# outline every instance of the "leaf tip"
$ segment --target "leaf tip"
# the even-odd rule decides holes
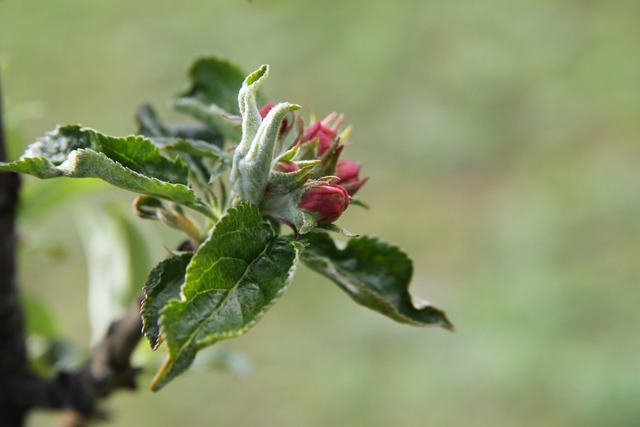
[[[443,312],[441,323],[438,325],[440,326],[444,329],[450,332],[455,332],[456,330],[455,326],[450,322],[444,313]]]
[[[247,86],[251,86],[257,83],[261,83],[262,80],[268,77],[269,71],[269,67],[266,63],[259,68],[255,71],[247,76],[244,83]]]
[[[149,387],[150,391],[157,392],[161,390],[161,389],[174,377],[170,375],[174,364],[174,361],[168,356],[154,377]]]

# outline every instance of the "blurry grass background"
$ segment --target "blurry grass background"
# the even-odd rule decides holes
[[[640,141],[640,3],[635,0],[589,1],[390,1],[197,0],[169,1],[5,0],[0,3],[0,52],[9,113],[25,144],[61,123],[78,123],[121,136],[134,130],[133,111],[144,100],[160,106],[186,85],[186,66],[195,57],[208,52],[229,57],[249,71],[266,62],[273,68],[264,89],[271,99],[297,102],[313,108],[321,116],[335,110],[344,112],[355,128],[345,157],[364,162],[363,173],[372,177],[360,194],[373,207],[367,212],[353,206],[339,222],[354,232],[375,234],[400,245],[415,259],[413,292],[446,309],[458,330],[453,334],[398,325],[354,304],[333,285],[303,270],[288,293],[250,333],[224,345],[250,356],[254,374],[241,380],[218,370],[187,374],[158,394],[147,392],[150,371],[137,394],[120,393],[108,402],[115,426],[231,425],[250,426],[637,426],[640,419]],[[61,246],[63,256],[22,256],[22,275],[27,289],[49,301],[66,336],[80,345],[88,343],[84,257],[70,214],[88,201],[86,197],[33,224],[24,232]],[[154,263],[164,256],[161,245],[174,246],[178,236],[159,234],[159,225],[141,225],[157,244],[150,252]],[[120,200],[125,214],[130,196],[111,190],[95,196],[97,200]],[[32,426],[52,425],[51,415],[35,414]],[[45,184],[28,180],[29,189]]]

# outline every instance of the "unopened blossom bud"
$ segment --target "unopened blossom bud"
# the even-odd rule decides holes
[[[351,195],[355,194],[360,188],[366,182],[368,178],[359,179],[359,174],[361,166],[349,160],[338,160],[336,168],[336,175],[340,179],[339,184],[345,188],[348,192]]]
[[[345,188],[336,184],[330,184],[326,182],[319,182],[307,190],[303,196],[298,206],[302,210],[313,215],[319,224],[328,224],[336,221],[347,208],[350,200],[350,196]]]
[[[285,116],[282,120],[280,127],[280,133],[282,137],[285,137],[291,129],[292,125],[290,125],[290,121]],[[269,113],[275,105],[271,102],[259,109],[259,113],[263,121]]]
[[[303,142],[307,142],[318,138],[317,154],[320,156],[331,147],[334,143],[336,139],[337,134],[334,130],[326,126],[321,122],[317,122],[310,126],[305,130]]]
[[[295,162],[289,161],[281,161],[277,163],[276,168],[278,171],[285,172],[295,172],[299,170],[300,170],[300,168]]]
[[[273,103],[269,103],[259,109],[259,113],[262,119],[264,119],[274,106],[274,104]]]

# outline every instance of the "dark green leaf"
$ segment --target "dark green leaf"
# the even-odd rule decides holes
[[[238,102],[238,93],[246,75],[241,68],[234,64],[228,61],[214,57],[205,57],[197,60],[193,63],[189,71],[189,76],[191,83],[191,88],[186,92],[180,95],[178,98],[188,98],[197,100],[206,105],[216,105],[228,113],[236,115],[239,115]]]
[[[184,282],[187,267],[193,256],[193,253],[184,253],[161,261],[151,272],[143,288],[145,296],[141,308],[141,314],[143,322],[143,333],[148,339],[152,349],[156,349],[161,342],[160,327],[160,313],[170,300],[179,299],[181,286]]]
[[[204,157],[229,163],[231,163],[231,157],[228,153],[217,146],[202,140],[172,138],[152,138],[153,143],[160,148],[167,151],[192,155],[200,157]]]
[[[153,138],[153,142],[166,152],[179,154],[189,166],[193,174],[192,177],[198,184],[203,191],[209,192],[211,187],[207,186],[216,179],[231,166],[231,156],[227,153],[216,146],[207,142],[199,140],[187,140],[171,138]]]
[[[140,133],[148,137],[159,149],[173,157],[180,156],[190,168],[192,182],[200,189],[207,199],[215,204],[216,196],[208,185],[230,166],[231,156],[225,151],[221,149],[224,141],[223,134],[213,131],[211,127],[196,123],[192,123],[181,125],[165,125],[159,118],[152,106],[145,104],[138,109],[136,116]]]
[[[158,116],[154,108],[148,104],[144,104],[138,108],[136,115],[136,121],[138,125],[138,134],[148,137],[155,143],[157,139],[169,141],[190,140],[201,141],[217,147],[222,147],[223,141],[223,135],[214,131],[209,127],[199,123],[165,124]],[[167,145],[166,141],[163,145]]]
[[[293,275],[298,258],[299,244],[286,237],[276,235],[270,225],[263,220],[257,207],[247,202],[228,210],[216,226],[211,235],[199,248],[188,267],[181,301],[170,301],[161,314],[161,327],[163,336],[168,346],[168,357],[152,383],[152,390],[157,390],[190,366],[198,350],[222,339],[234,337],[245,332],[260,319],[266,310],[287,287]]]
[[[152,105],[145,103],[138,108],[135,118],[138,125],[138,134],[144,135],[148,137],[171,137],[173,135],[160,119]]]
[[[231,117],[240,115],[238,104],[238,93],[245,77],[243,70],[231,62],[214,57],[204,57],[194,62],[189,72],[191,86],[189,90],[175,98],[173,102],[174,108],[183,113],[187,114],[208,125],[214,130],[232,139],[239,139],[241,135],[240,122],[239,116],[235,120]],[[260,97],[260,105],[266,104]]]
[[[439,326],[451,330],[453,326],[448,320],[444,312],[430,305],[415,306],[409,293],[408,288],[412,273],[412,264],[410,258],[396,247],[369,236],[349,239],[344,249],[339,249],[327,233],[310,233],[305,236],[309,243],[302,256],[303,261],[311,268],[332,280],[337,284],[358,303],[383,314],[399,322],[419,326]]]
[[[48,160],[54,165],[58,166],[67,160],[72,152],[79,149],[89,149],[96,152],[102,153],[112,160],[140,174],[170,183],[187,185],[188,181],[188,170],[182,161],[172,161],[160,155],[158,148],[150,141],[144,137],[132,136],[122,138],[104,135],[94,130],[74,125],[60,127],[41,138],[27,148],[22,158],[43,158]]]
[[[238,140],[241,135],[240,121],[239,117],[232,116],[225,110],[214,104],[205,104],[200,99],[185,97],[175,99],[172,103],[174,108],[180,112],[188,115],[198,120],[207,125],[216,132],[217,132],[232,140]]]

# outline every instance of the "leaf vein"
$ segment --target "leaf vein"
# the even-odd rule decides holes
[[[206,318],[203,319],[189,336],[187,340],[180,347],[175,354],[176,354],[176,360],[191,344],[197,335],[207,322],[220,312],[221,308],[228,300],[232,292],[237,290],[253,264],[257,260],[265,254],[270,245],[266,243],[265,247],[258,256],[254,258],[251,263],[248,263],[243,274],[236,282],[234,287],[227,289],[227,293],[219,302]],[[201,293],[206,294],[215,290],[211,290]],[[197,347],[197,342],[194,343]],[[244,315],[243,317],[243,324],[244,322]],[[219,333],[215,334],[219,336]]]

